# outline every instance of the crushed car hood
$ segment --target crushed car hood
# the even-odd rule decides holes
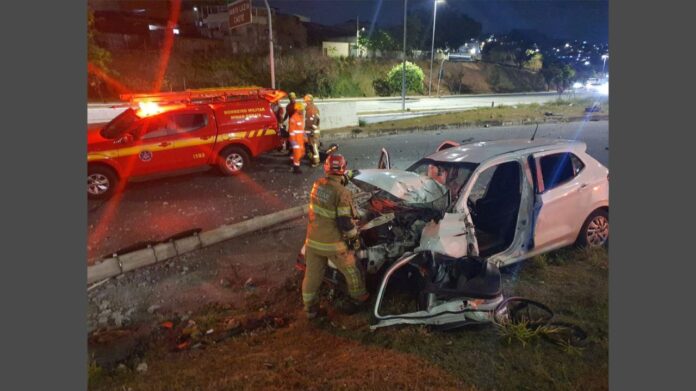
[[[353,183],[365,191],[371,191],[370,186],[388,193],[408,206],[415,207],[435,209],[441,211],[446,210],[449,205],[449,196],[447,188],[429,177],[412,172],[400,170],[368,169],[360,170],[359,174],[352,178]]]

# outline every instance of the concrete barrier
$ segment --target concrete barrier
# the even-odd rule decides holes
[[[358,119],[356,102],[353,101],[349,102],[336,102],[316,103],[320,111],[320,126],[322,130],[334,129],[351,126],[358,126]]]
[[[358,126],[358,118],[356,106],[356,102],[351,101],[345,102],[335,102],[317,103],[321,113],[321,129],[332,129],[350,126]],[[88,106],[87,113],[88,124],[104,123],[109,121],[125,110],[125,107],[112,108],[112,107],[100,105],[101,106]]]

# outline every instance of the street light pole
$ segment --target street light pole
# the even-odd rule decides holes
[[[607,61],[608,55],[605,54],[601,56],[602,60],[603,60],[603,64],[602,73],[604,73],[605,69],[606,59]]]
[[[433,16],[433,29],[431,45],[431,60],[430,67],[429,90],[429,96],[431,95],[432,83],[433,62],[434,60],[434,43],[436,24],[437,4],[438,4],[440,0],[434,0],[433,5],[434,5]]]
[[[267,11],[268,18],[269,40],[269,59],[271,75],[271,85],[272,89],[275,89],[275,76],[274,53],[274,46],[272,28],[272,20],[271,11],[269,5],[268,0],[264,0]]]
[[[402,111],[405,111],[406,82],[406,48],[407,18],[407,0],[404,0],[404,21],[403,44],[403,50],[402,73]]]

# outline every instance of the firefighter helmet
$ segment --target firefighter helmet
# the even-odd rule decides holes
[[[295,92],[290,92],[289,97],[289,99],[293,100],[296,99],[296,95]]]
[[[305,110],[305,104],[301,102],[296,102],[294,105],[294,110],[300,112]]]
[[[347,161],[342,155],[338,154],[331,154],[325,161],[324,166],[324,170],[327,175],[341,175],[345,174],[347,167]]]
[[[313,96],[310,94],[306,94],[304,97],[304,101],[308,103],[313,101]]]

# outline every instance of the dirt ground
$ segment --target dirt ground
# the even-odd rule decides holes
[[[603,390],[608,388],[608,323],[607,252],[565,250],[524,262],[522,266],[503,271],[505,296],[521,295],[539,300],[554,309],[561,320],[573,322],[589,332],[587,344],[581,347],[558,346],[535,337],[508,342],[494,325],[444,333],[417,326],[398,327],[369,331],[367,313],[345,317],[328,306],[328,317],[319,322],[308,322],[301,314],[299,286],[301,275],[294,268],[294,260],[304,237],[306,220],[299,219],[265,232],[244,236],[110,281],[89,291],[88,321],[90,328],[88,339],[90,361],[87,367],[91,390],[200,390],[287,389],[310,390],[341,389],[574,390]]]

